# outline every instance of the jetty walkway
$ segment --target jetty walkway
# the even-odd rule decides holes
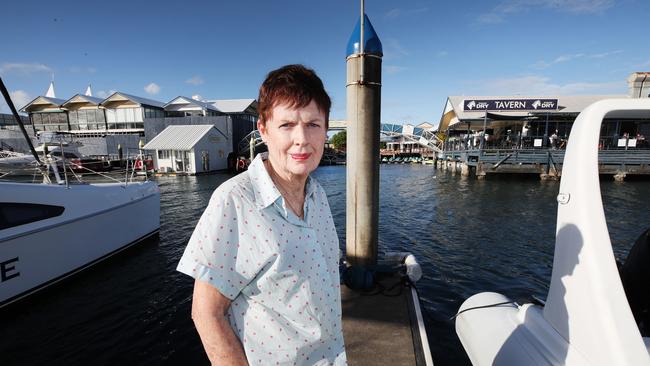
[[[474,175],[480,179],[489,174],[539,174],[541,179],[558,179],[562,173],[565,150],[544,148],[542,149],[482,149],[460,150],[446,150],[437,155],[436,167],[453,171],[467,176]],[[600,150],[598,155],[599,171],[600,175],[609,175],[620,181],[631,175],[641,175],[650,176],[650,149],[624,150],[609,149],[611,150]]]

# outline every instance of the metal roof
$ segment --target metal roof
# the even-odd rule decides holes
[[[72,100],[77,97],[85,101],[95,105],[99,105],[103,100],[103,99],[85,95],[81,94],[77,94],[72,97],[63,103],[61,104],[64,106],[69,103],[71,103]]]
[[[207,100],[206,103],[210,103],[220,111],[224,113],[257,113],[257,101],[254,99],[231,99],[229,100]]]
[[[102,106],[103,105],[111,100],[110,99],[117,95],[121,96],[133,102],[143,105],[152,106],[162,108],[164,107],[164,103],[157,101],[141,97],[135,96],[121,92],[115,92],[101,102]]]
[[[27,112],[27,108],[34,104],[39,100],[41,100],[53,105],[57,107],[61,107],[62,104],[65,103],[65,100],[61,99],[48,97],[44,96],[39,96],[20,109],[20,111],[25,112]]]
[[[182,100],[185,101],[185,104],[192,104],[201,108],[205,110],[210,110],[218,112],[221,112],[217,107],[210,103],[201,101],[183,96],[178,96],[167,103],[162,107],[166,108],[173,104],[179,104],[177,103],[173,103],[178,100]]]
[[[143,149],[148,150],[181,150],[186,151],[191,150],[200,139],[213,129],[220,132],[214,125],[172,125],[169,126],[144,146]]]

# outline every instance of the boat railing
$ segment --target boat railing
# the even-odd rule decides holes
[[[59,156],[45,155],[43,158],[47,167],[45,171],[41,172],[36,161],[31,162],[27,162],[18,169],[6,169],[0,172],[0,179],[12,179],[18,176],[23,176],[25,171],[32,171],[32,181],[36,182],[38,177],[43,177],[44,181],[50,182],[50,175],[53,175],[57,184],[69,186],[72,180],[81,183],[86,183],[83,176],[86,174],[98,177],[126,186],[131,183],[136,179],[136,175],[140,176],[137,160],[143,161],[142,166],[145,173],[145,180],[149,179],[146,173],[146,166],[144,162],[144,156],[140,150],[136,148],[126,148],[125,168],[123,174],[120,170],[119,175],[111,174],[96,170],[84,165],[83,162],[76,162],[71,160],[63,154]],[[11,157],[19,157],[24,154],[19,153],[3,151],[0,157],[6,158]],[[123,178],[115,178],[119,176]]]
[[[139,158],[142,162],[142,166],[146,173],[146,167],[143,160],[142,150],[133,148],[126,148],[127,156],[131,156],[130,151],[135,150],[139,153],[134,154],[135,159],[127,159],[126,163],[124,181],[103,173],[89,168],[82,164],[68,163],[63,155],[62,160],[64,172],[65,182],[68,186],[67,173],[68,169],[80,183],[84,183],[83,179],[72,168],[73,165],[77,170],[82,170],[118,183],[122,183],[125,187],[130,183],[132,183],[136,174],[137,166],[136,162]],[[145,174],[145,181],[149,176]]]

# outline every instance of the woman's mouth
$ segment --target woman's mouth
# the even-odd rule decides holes
[[[290,155],[293,160],[300,161],[308,160],[311,155],[311,153],[307,153],[297,154],[293,153],[295,154],[290,154]]]

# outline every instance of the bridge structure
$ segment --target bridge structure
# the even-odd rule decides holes
[[[432,129],[426,129],[407,124],[403,125],[397,124],[381,124],[380,134],[384,138],[404,138],[404,140],[416,143],[421,146],[432,150],[437,153],[442,153],[442,140],[434,133]],[[239,155],[246,155],[250,148],[252,138],[255,148],[263,144],[261,137],[258,130],[254,130],[241,140],[239,144]],[[343,120],[330,120],[328,131],[342,131],[347,129],[347,121]]]

